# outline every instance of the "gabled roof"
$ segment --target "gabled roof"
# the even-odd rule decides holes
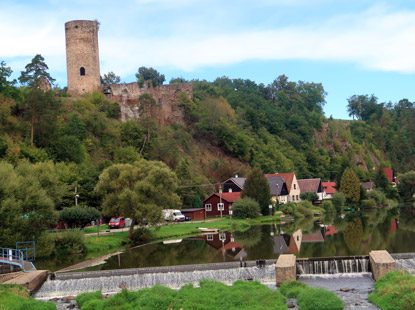
[[[389,168],[383,168],[383,171],[389,182],[393,182],[393,170]]]
[[[231,178],[230,178],[223,182],[224,183],[225,183],[229,181],[233,182],[236,185],[242,190],[245,182],[246,180],[246,178],[238,177],[233,177]]]
[[[202,202],[204,203],[208,200],[213,196],[221,197],[222,199],[223,200],[229,203],[232,203],[240,199],[241,197],[241,192],[226,192],[222,193],[215,193],[211,195]]]
[[[332,182],[328,181],[330,182],[322,182],[322,184],[324,191],[328,194],[334,194],[336,191],[335,186],[337,185],[336,182]]]
[[[321,180],[320,178],[315,178],[313,179],[306,179],[298,180],[298,184],[302,193],[313,192],[317,193],[318,192],[319,192]]]
[[[318,232],[303,235],[302,238],[302,242],[306,243],[317,242],[324,242],[324,238],[321,231],[316,231]]]
[[[290,193],[292,184],[294,179],[295,173],[293,172],[291,173],[279,173],[269,174],[265,174],[265,177],[274,177],[278,176],[283,178],[285,182],[289,193]]]
[[[364,190],[368,191],[373,189],[375,187],[375,183],[373,182],[360,182],[360,184]]]
[[[284,181],[282,177],[278,176],[268,176],[266,178],[270,187],[270,194],[273,196],[280,196],[282,190],[284,185]]]

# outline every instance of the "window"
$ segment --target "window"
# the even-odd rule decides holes
[[[296,196],[296,200],[298,201],[299,200],[299,196],[297,194]]]
[[[296,196],[292,195],[292,201],[295,201],[295,197]]]
[[[296,188],[296,184],[293,184],[294,188],[295,190]]]
[[[220,210],[224,211],[224,203],[219,203],[217,204],[218,210],[218,211],[222,211]]]
[[[208,234],[207,237],[207,241],[213,241],[214,239],[214,238],[213,234]]]
[[[80,69],[80,74],[81,76],[85,76],[85,69],[86,68],[82,67]]]
[[[212,205],[210,204],[205,204],[205,207],[206,211],[212,211]]]
[[[222,233],[219,234],[219,240],[224,241],[226,240],[226,234],[222,232]]]

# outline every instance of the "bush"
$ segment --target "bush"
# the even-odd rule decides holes
[[[375,189],[368,192],[366,192],[366,198],[368,199],[372,199],[374,200],[376,205],[386,204],[386,198],[384,193],[379,190]]]
[[[83,206],[72,207],[63,209],[59,214],[59,221],[65,221],[69,226],[73,228],[75,226],[80,225],[83,227],[93,221],[97,220],[101,217],[101,213],[96,209],[91,207]]]
[[[396,271],[394,272],[390,272],[379,278],[375,284],[375,291],[369,295],[368,300],[382,309],[393,310],[410,310],[415,309],[415,277],[404,271]]]
[[[368,199],[362,200],[362,202],[361,203],[363,208],[373,208],[377,206],[375,205],[377,205],[375,200],[371,198],[372,199]]]
[[[334,206],[331,201],[327,200],[324,200],[322,203],[322,207],[326,212],[327,213],[335,213],[336,211],[335,207]]]
[[[332,202],[338,213],[342,211],[342,207],[344,206],[346,199],[345,195],[341,192],[337,192],[333,194]]]
[[[103,299],[103,296],[100,290],[95,292],[90,292],[81,294],[76,297],[76,302],[79,307],[82,307],[87,301],[94,300],[99,300]]]
[[[318,196],[316,192],[305,192],[304,194],[304,192],[300,194],[301,201],[302,200],[307,200],[311,202],[317,201],[318,200]]]
[[[324,289],[317,289],[308,287],[300,291],[297,298],[297,302],[301,310],[341,310],[344,306],[343,301],[332,292],[328,291]]]
[[[55,242],[56,236],[47,232],[44,232],[39,238],[36,243],[36,256],[41,257],[47,257],[52,255],[56,253],[56,247]]]
[[[260,212],[260,208],[258,202],[248,197],[245,198],[237,201],[232,205],[233,216],[238,219],[251,218],[255,218],[259,216]]]
[[[307,288],[307,285],[299,281],[295,280],[290,280],[292,281],[287,281],[281,284],[281,285],[279,289],[280,293],[287,297],[292,298],[297,298],[300,292],[306,288]]]
[[[80,253],[84,251],[85,249],[85,244],[84,235],[81,231],[77,230],[69,230],[71,231],[66,231],[62,233],[58,233],[54,235],[55,237],[55,246],[57,251],[62,251],[68,253]]]
[[[134,229],[132,236],[132,240],[134,244],[143,244],[148,242],[152,240],[153,236],[153,233],[148,229],[144,227],[140,227],[136,229]]]
[[[294,216],[296,207],[296,204],[292,202],[288,202],[280,207],[280,209],[283,213],[287,215]]]

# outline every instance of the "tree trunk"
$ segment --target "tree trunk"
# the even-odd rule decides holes
[[[128,238],[131,240],[132,240],[132,238],[135,222],[136,224],[136,218],[135,215],[132,219],[131,226],[130,226]]]

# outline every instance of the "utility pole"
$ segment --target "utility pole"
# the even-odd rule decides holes
[[[221,183],[219,187],[220,201],[220,205],[219,203],[220,207],[220,216],[222,219],[222,212],[223,208],[222,201],[222,188]]]
[[[74,187],[74,191],[75,205],[76,206],[78,205],[78,201],[79,195],[77,189],[78,186],[76,185],[69,185],[70,187]]]

